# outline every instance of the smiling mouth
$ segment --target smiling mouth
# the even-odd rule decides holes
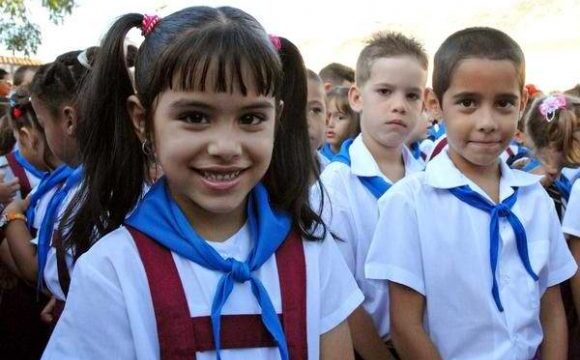
[[[224,171],[220,171],[200,170],[196,171],[206,180],[213,182],[230,182],[237,179],[244,170]]]

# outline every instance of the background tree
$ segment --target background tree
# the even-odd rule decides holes
[[[30,21],[30,13],[26,5],[24,0],[0,0],[0,42],[5,48],[14,52],[21,52],[28,56],[35,54],[41,41],[41,33],[38,25]],[[75,0],[42,0],[41,5],[48,10],[49,17],[52,22],[56,24],[61,24],[65,16],[71,13],[75,5]]]

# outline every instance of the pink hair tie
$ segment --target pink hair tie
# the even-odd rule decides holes
[[[144,15],[141,27],[143,37],[144,36],[146,36],[151,33],[160,20],[160,17],[156,15]]]
[[[553,95],[545,98],[540,105],[539,108],[540,113],[545,117],[548,122],[551,122],[554,118],[558,110],[565,108],[567,104],[565,96],[561,95]]]
[[[271,35],[269,35],[270,40],[274,46],[278,51],[281,50],[282,47],[281,40],[278,36],[269,34]]]

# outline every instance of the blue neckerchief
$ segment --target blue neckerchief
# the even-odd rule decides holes
[[[44,176],[34,192],[30,196],[30,201],[28,207],[26,211],[27,223],[30,230],[32,230],[35,217],[36,213],[36,207],[40,199],[47,193],[56,186],[62,183],[72,174],[73,170],[66,165],[62,165],[53,171],[49,173]]]
[[[565,175],[561,174],[558,179],[554,180],[554,185],[559,192],[562,198],[563,198],[568,202],[569,200],[572,187],[572,183]]]
[[[326,143],[325,143],[319,150],[322,155],[330,161],[334,160],[333,159],[336,155],[337,154],[332,151],[330,144]]]
[[[496,272],[499,252],[499,219],[504,216],[512,227],[515,235],[517,248],[520,258],[528,274],[537,282],[538,277],[534,272],[530,263],[527,246],[527,239],[525,229],[520,221],[511,209],[517,200],[517,196],[518,188],[513,187],[514,193],[499,204],[495,205],[476,192],[471,189],[468,185],[458,187],[449,189],[451,193],[460,200],[474,207],[486,212],[491,215],[490,228],[490,259],[493,283],[492,288],[492,294],[497,307],[500,312],[504,311],[500,298],[499,293],[496,276]]]
[[[15,150],[14,152],[13,150],[14,157],[19,164],[27,171],[36,177],[40,179],[42,179],[47,173],[48,172],[43,172],[39,170],[35,167],[27,160],[23,157],[19,150]]]
[[[409,148],[414,158],[418,160],[422,161],[422,155],[420,147],[420,142],[418,141],[413,143],[409,146]]]
[[[438,122],[434,124],[428,129],[428,138],[432,140],[433,141],[435,141],[440,138],[444,135],[446,134],[446,128],[443,122]]]
[[[252,291],[262,310],[261,318],[263,323],[276,342],[282,359],[287,360],[289,357],[286,339],[281,323],[263,283],[251,273],[258,269],[271,257],[286,238],[291,229],[291,220],[289,215],[271,208],[267,189],[260,183],[253,189],[248,198],[247,210],[250,232],[255,244],[246,261],[241,262],[231,258],[223,259],[218,252],[197,234],[182,211],[169,194],[165,176],[155,183],[129,218],[126,223],[147,235],[172,251],[208,269],[224,273],[218,284],[212,305],[211,318],[217,358],[220,359],[220,321],[222,309],[232,291],[234,282],[243,283],[250,280]]]
[[[541,166],[541,162],[538,159],[534,158],[528,162],[528,164],[522,168],[522,171],[529,172],[530,172],[536,169]]]
[[[66,180],[63,186],[54,193],[49,203],[45,214],[42,220],[41,226],[38,233],[37,256],[38,268],[38,273],[37,282],[38,290],[42,289],[44,282],[44,270],[50,246],[50,241],[52,238],[54,226],[57,220],[58,212],[62,203],[72,188],[79,184],[83,176],[83,171],[81,166],[74,170]]]
[[[377,200],[393,185],[387,182],[379,176],[358,176],[358,178],[365,187],[374,195]],[[351,166],[351,162],[349,150],[354,140],[348,139],[343,142],[340,152],[334,157],[333,161],[340,162],[350,167]]]

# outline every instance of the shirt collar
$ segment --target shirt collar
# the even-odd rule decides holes
[[[465,185],[469,185],[473,190],[479,193],[484,193],[481,189],[459,171],[455,166],[448,155],[448,151],[446,150],[427,164],[425,174],[426,183],[433,187],[443,189],[448,189]],[[532,174],[511,168],[502,160],[500,160],[501,179],[500,180],[500,197],[502,200],[513,193],[513,187],[524,187],[533,185],[539,182],[542,176]],[[487,196],[486,194],[481,194]]]
[[[353,175],[367,177],[378,176],[390,183],[393,182],[383,174],[374,158],[364,143],[362,138],[362,134],[359,134],[353,142],[349,150],[349,154],[351,159],[351,171]],[[414,173],[422,171],[424,167],[419,161],[414,158],[410,150],[404,145],[402,152],[403,159],[405,166],[405,176]]]

